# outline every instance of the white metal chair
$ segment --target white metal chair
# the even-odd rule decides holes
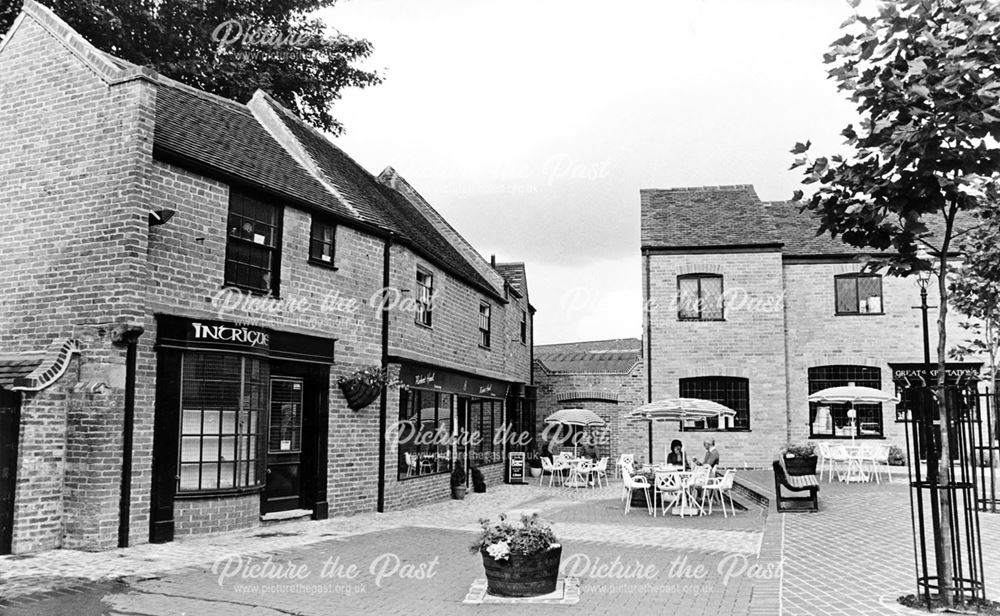
[[[731,469],[726,471],[724,475],[720,477],[708,477],[702,487],[702,500],[701,505],[704,510],[705,501],[708,500],[708,513],[711,514],[713,510],[713,503],[717,497],[725,517],[728,517],[725,502],[725,497],[729,496],[730,509],[735,517],[736,513],[732,492],[736,471]]]
[[[553,482],[558,476],[559,480],[559,483],[565,483],[565,478],[562,474],[569,468],[561,462],[554,463],[548,459],[550,458],[542,456],[541,460],[543,472],[539,479],[539,485],[541,485],[545,472],[549,472],[549,487],[552,487]]]
[[[832,476],[835,471],[839,480],[843,481],[845,474],[849,469],[850,461],[850,457],[844,445],[827,445],[828,458],[829,462],[827,466],[828,479],[828,483],[832,483]]]
[[[603,479],[605,488],[609,483],[607,471],[608,461],[608,457],[604,456],[597,463],[594,470],[594,475],[595,481],[598,487],[601,487],[601,480]]]
[[[408,477],[413,476],[416,472],[417,466],[413,454],[409,452],[404,452],[404,459],[407,469],[406,473]]]
[[[889,460],[891,445],[887,444],[877,444],[871,451],[871,456],[865,459],[871,464],[871,471],[875,478],[877,483],[880,483],[880,477],[881,471],[885,473],[889,483],[892,483],[892,477]]]
[[[683,494],[683,487],[680,482],[680,476],[676,473],[671,472],[669,473],[654,473],[655,492],[660,494],[661,510],[662,515],[666,515],[667,510],[675,505],[680,501]],[[654,517],[656,516],[655,499],[654,500]]]
[[[620,454],[615,464],[615,468],[614,470],[616,478],[620,476],[620,470],[623,464],[628,464],[630,469],[634,467],[634,454]]]
[[[633,491],[639,489],[643,491],[646,500],[648,513],[653,516],[653,509],[650,497],[650,485],[644,477],[633,477],[631,473],[623,465],[622,469],[623,475],[624,489],[628,492],[625,501],[625,516],[629,513],[631,505],[632,495]]]

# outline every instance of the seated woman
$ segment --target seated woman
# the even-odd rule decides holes
[[[681,440],[675,439],[671,442],[670,451],[667,457],[666,463],[669,465],[687,467],[685,457],[683,451],[683,446]]]

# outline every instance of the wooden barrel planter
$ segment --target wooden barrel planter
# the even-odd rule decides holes
[[[380,395],[381,388],[371,385],[359,380],[351,380],[340,383],[340,388],[344,395],[350,408],[356,411],[369,405]]]
[[[548,594],[555,591],[557,583],[561,558],[561,545],[538,554],[530,556],[509,555],[507,559],[499,561],[492,558],[485,550],[481,550],[487,581],[487,590],[490,595],[508,597],[527,597]]]

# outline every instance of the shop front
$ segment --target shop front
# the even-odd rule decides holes
[[[525,438],[518,432],[521,426],[533,425],[523,418],[529,404],[524,401],[524,386],[478,376],[470,375],[419,364],[403,363],[400,367],[399,377],[400,387],[398,425],[398,481],[450,473],[458,462],[467,473],[470,467],[480,467],[484,473],[500,476],[507,451],[525,449]]]
[[[153,465],[153,481],[150,541],[168,542],[177,534],[223,530],[253,525],[271,515],[296,514],[324,520],[327,516],[326,489],[330,367],[334,357],[334,340],[214,321],[157,316],[157,357]]]

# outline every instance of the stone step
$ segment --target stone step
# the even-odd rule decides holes
[[[299,520],[312,518],[313,510],[293,509],[284,511],[268,513],[260,516],[260,520],[263,524],[267,524]]]

